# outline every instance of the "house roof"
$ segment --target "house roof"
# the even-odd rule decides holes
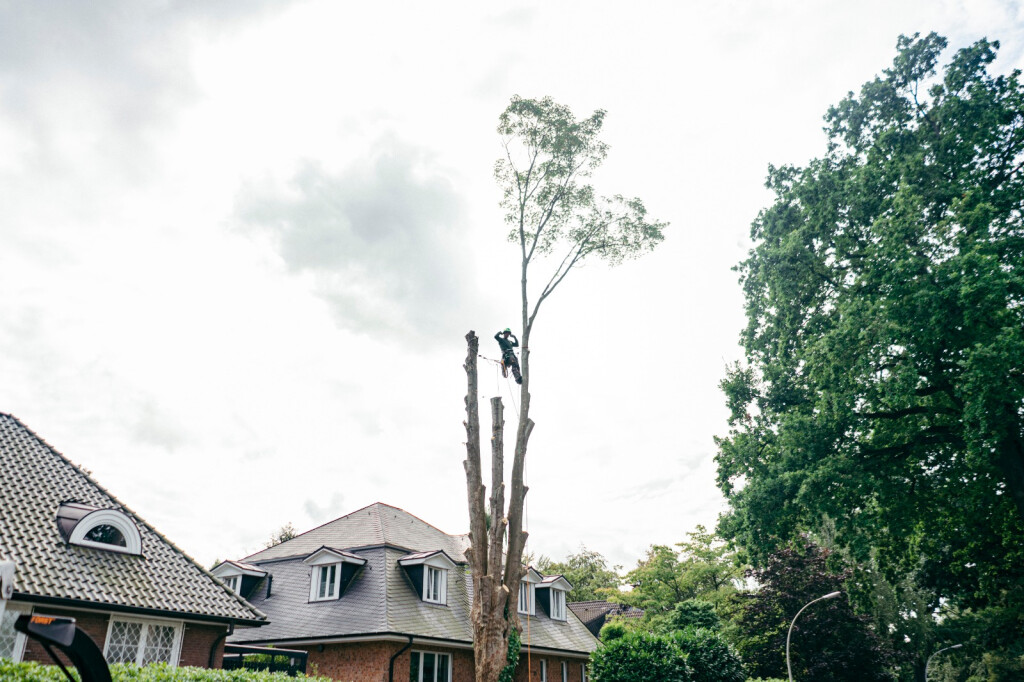
[[[592,633],[597,634],[607,618],[612,616],[626,618],[641,618],[644,614],[643,610],[631,606],[600,600],[593,601],[571,602],[567,606]]]
[[[236,623],[242,625],[263,625],[266,616],[222,585],[198,564],[86,474],[11,415],[0,413],[0,558],[17,562],[13,599],[75,605],[99,609]],[[57,513],[62,503],[73,502],[84,506],[120,511],[137,526],[141,539],[141,555],[127,554],[70,544],[58,525]]]
[[[230,641],[237,643],[280,643],[336,639],[372,635],[407,635],[472,644],[470,613],[473,582],[465,558],[468,536],[447,534],[403,510],[389,505],[376,503],[266,550],[247,557],[245,561],[271,573],[249,595],[250,602],[268,614],[271,623],[258,631],[237,631]],[[302,560],[325,544],[367,559],[339,600],[309,602],[311,568]],[[567,621],[554,621],[538,610],[538,615],[523,620],[523,641],[534,647],[589,654],[598,643],[577,618],[569,613]],[[413,568],[403,568],[400,559],[425,558],[442,552],[456,564],[448,573],[447,605],[436,605],[421,600],[412,582]]]
[[[322,525],[286,541],[246,557],[245,561],[251,563],[293,557],[305,557],[324,546],[353,551],[361,547],[377,547],[385,545],[405,549],[409,552],[442,550],[457,564],[465,561],[465,550],[468,546],[468,535],[449,535],[402,509],[378,502]]]

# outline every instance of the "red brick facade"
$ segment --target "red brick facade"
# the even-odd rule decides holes
[[[227,633],[227,625],[185,623],[177,665],[182,666],[209,667],[211,648],[220,636]],[[103,650],[109,628],[111,614],[55,608],[47,606],[35,606],[32,612],[36,614],[75,618],[77,625]],[[51,659],[44,649],[34,640],[27,639],[22,660],[50,664]],[[220,668],[223,656],[223,638],[218,643],[213,667]],[[69,666],[69,661],[61,656],[64,663]]]
[[[404,642],[364,642],[348,644],[325,644],[321,652],[318,647],[288,647],[306,650],[309,654],[307,674],[324,676],[343,682],[388,682],[390,658],[406,646]],[[547,660],[547,682],[583,682],[580,665],[583,659],[533,653],[528,658],[526,649],[523,649],[515,680],[517,682],[541,682],[541,660]],[[415,644],[394,659],[394,682],[407,682],[409,678],[412,652],[416,651],[449,654],[452,664],[452,682],[474,682],[474,667],[472,651],[467,649],[454,649]],[[561,662],[567,662],[567,677],[563,681]],[[531,674],[527,675],[528,661]]]

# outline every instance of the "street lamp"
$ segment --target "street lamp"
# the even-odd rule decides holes
[[[820,597],[809,602],[802,607],[793,618],[787,635],[786,650],[786,659],[789,682],[793,681],[790,662],[790,640],[793,628],[798,617],[807,607],[816,602],[837,597],[841,595],[841,591],[836,591]]]
[[[925,681],[927,682],[928,678],[928,673],[930,662],[934,657],[940,653],[948,650],[960,648],[964,645],[962,644],[957,644],[947,647],[941,649],[935,652],[928,658],[926,662],[925,673]]]

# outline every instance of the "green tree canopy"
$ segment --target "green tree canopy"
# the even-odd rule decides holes
[[[618,596],[620,600],[654,614],[668,612],[684,600],[699,599],[720,606],[737,591],[737,582],[742,578],[742,572],[733,554],[724,543],[702,526],[697,526],[696,530],[688,534],[690,540],[676,545],[677,549],[662,545],[653,545],[648,549],[646,557],[640,560],[636,568],[627,573],[625,581],[633,587],[631,592]]]
[[[804,167],[770,167],[767,185],[776,197],[752,224],[754,247],[739,269],[746,297],[745,365],[733,367],[723,385],[731,412],[729,436],[719,440],[719,483],[732,507],[719,529],[742,544],[760,564],[774,550],[827,515],[836,520],[838,540],[863,559],[875,547],[882,567],[893,573],[920,568],[922,580],[943,597],[983,604],[1021,583],[1024,565],[1024,337],[1024,177],[1024,95],[1019,72],[990,74],[999,44],[984,39],[955,53],[940,75],[936,67],[947,40],[934,34],[900,38],[893,66],[827,112],[828,153]]]
[[[543,575],[562,575],[574,587],[567,595],[569,602],[604,600],[617,593],[620,579],[615,567],[609,568],[607,559],[598,552],[590,550],[581,545],[579,553],[571,554],[564,562],[554,562],[542,557],[538,562],[537,568]]]
[[[787,673],[785,654],[787,634],[794,618],[807,603],[842,588],[852,574],[847,568],[833,569],[828,566],[829,552],[805,539],[799,543],[781,549],[769,556],[763,568],[751,570],[749,575],[759,587],[744,596],[745,603],[738,624],[743,636],[740,641],[740,652],[750,674],[765,677],[785,677]],[[791,661],[795,680],[820,681],[880,682],[894,679],[889,670],[893,656],[884,639],[872,630],[869,617],[856,615],[845,595],[819,602],[802,612],[793,628],[791,647]]]

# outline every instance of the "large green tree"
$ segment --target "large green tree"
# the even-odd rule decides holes
[[[732,507],[719,528],[745,546],[758,563],[799,531],[813,527],[826,515],[836,520],[837,539],[863,560],[874,550],[882,567],[892,574],[916,570],[937,597],[984,605],[1019,587],[1024,567],[1024,329],[1024,91],[1017,71],[1001,76],[989,72],[999,44],[985,39],[955,52],[940,73],[938,67],[947,40],[932,34],[900,38],[893,66],[827,112],[828,153],[803,167],[771,167],[767,184],[775,199],[752,223],[753,250],[739,266],[749,322],[742,338],[747,362],[732,368],[723,384],[731,411],[729,436],[719,440],[719,482]]]
[[[562,575],[573,587],[566,597],[572,602],[599,600],[603,600],[617,593],[621,579],[616,571],[619,567],[609,567],[607,559],[600,553],[581,546],[579,552],[569,555],[563,562],[555,562],[543,557],[538,561],[537,568],[543,575]]]
[[[829,566],[830,552],[804,538],[771,554],[761,568],[752,570],[749,575],[758,586],[756,590],[744,595],[745,603],[738,623],[741,633],[740,652],[750,674],[759,677],[787,677],[786,644],[791,625],[791,662],[794,678],[811,682],[849,681],[854,682],[888,681],[894,679],[890,669],[892,654],[885,640],[873,630],[869,617],[856,615],[845,595],[815,603],[801,613],[801,609],[812,601],[843,588],[853,574],[848,568]]]
[[[598,195],[588,178],[607,156],[608,147],[599,137],[606,112],[600,109],[585,119],[577,119],[571,109],[548,98],[526,99],[515,96],[500,117],[498,127],[505,153],[495,166],[495,176],[501,188],[509,240],[519,248],[520,271],[522,379],[507,508],[503,461],[504,425],[501,398],[492,398],[491,495],[488,501],[482,475],[477,380],[478,339],[473,331],[467,333],[467,457],[465,463],[471,546],[467,553],[474,585],[474,599],[471,614],[474,632],[475,674],[480,682],[495,682],[505,666],[510,634],[519,624],[515,601],[523,571],[522,558],[527,536],[522,521],[527,488],[524,482],[525,459],[532,430],[530,340],[540,308],[571,271],[598,260],[614,266],[647,253],[662,242],[665,223],[649,219],[641,199]],[[537,266],[548,268],[537,287],[531,277]]]
[[[617,599],[647,611],[650,616],[668,613],[677,605],[687,600],[697,599],[720,608],[735,594],[743,573],[733,552],[718,538],[699,524],[687,541],[676,544],[675,548],[662,545],[652,545],[634,569],[627,573],[625,581],[633,587],[630,592],[618,595]]]

